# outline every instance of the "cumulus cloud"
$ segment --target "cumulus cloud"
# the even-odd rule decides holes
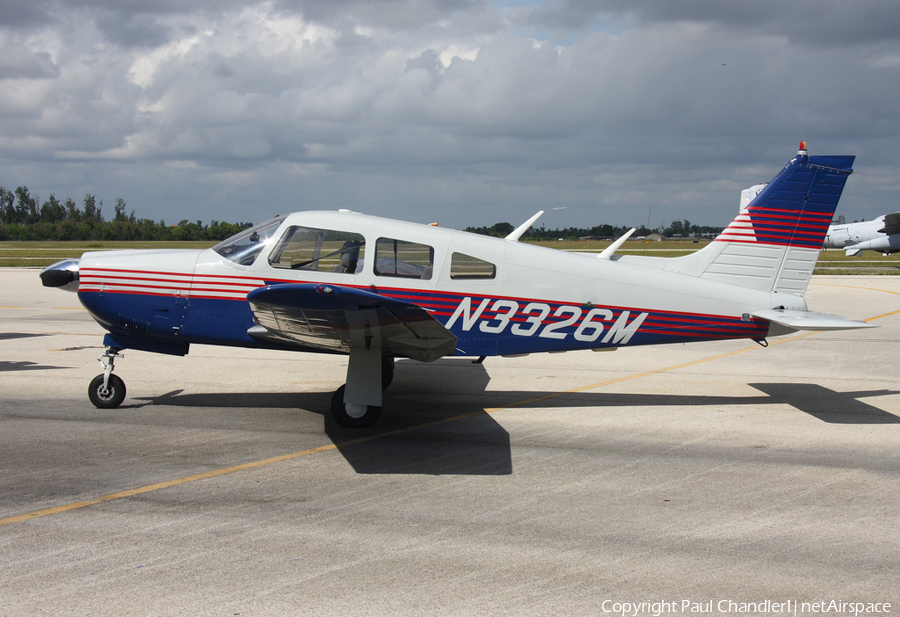
[[[676,218],[721,225],[731,218],[741,188],[771,177],[789,159],[800,139],[808,139],[814,152],[859,154],[859,164],[874,172],[851,182],[844,202],[867,218],[891,210],[898,161],[896,104],[900,51],[897,9],[887,2],[860,2],[849,13],[841,2],[764,3],[749,8],[709,2],[549,1],[529,7],[512,7],[471,0],[208,2],[114,2],[110,0],[60,0],[11,4],[0,19],[0,184],[28,184],[37,194],[122,196],[144,217],[176,219],[256,220],[293,209],[347,207],[383,215],[462,226],[524,220],[535,210],[563,204],[568,209],[547,225],[644,224],[650,205],[663,222]]]

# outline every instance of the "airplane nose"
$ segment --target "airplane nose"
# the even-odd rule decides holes
[[[40,276],[43,286],[48,287],[55,287],[62,288],[68,291],[77,291],[79,282],[79,266],[80,260],[76,259],[72,260],[65,260],[52,264],[41,271]]]

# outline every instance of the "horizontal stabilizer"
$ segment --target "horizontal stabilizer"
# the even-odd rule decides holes
[[[856,329],[880,327],[877,325],[832,315],[817,312],[785,309],[768,309],[751,312],[752,317],[764,319],[794,330],[821,331]]]

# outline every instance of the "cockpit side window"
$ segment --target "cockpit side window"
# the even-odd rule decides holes
[[[245,230],[227,239],[212,247],[213,250],[223,257],[237,264],[247,266],[252,265],[262,250],[271,240],[274,234],[283,221],[285,217],[277,217]]]
[[[431,246],[389,238],[379,238],[376,243],[374,271],[376,275],[382,276],[430,280],[433,272],[434,256],[434,250]]]
[[[348,273],[352,274],[361,271],[365,249],[365,238],[357,233],[292,226],[286,230],[269,256],[269,264],[276,268],[294,269],[325,272]]]
[[[451,257],[450,278],[456,280],[489,279],[494,279],[496,275],[496,267],[494,264],[478,258],[457,252],[453,252]]]

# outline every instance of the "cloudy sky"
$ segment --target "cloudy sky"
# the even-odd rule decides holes
[[[305,0],[0,0],[0,186],[26,185],[40,200],[96,194],[110,216],[115,198],[123,197],[140,218],[251,221],[294,210],[339,208],[454,227],[521,221],[543,208],[546,227],[659,224],[686,218],[697,224],[725,225],[737,210],[740,189],[771,178],[807,139],[812,154],[856,154],[856,174],[849,182],[839,209],[850,221],[900,209],[900,4],[895,0],[750,0],[740,3],[711,0]]]

